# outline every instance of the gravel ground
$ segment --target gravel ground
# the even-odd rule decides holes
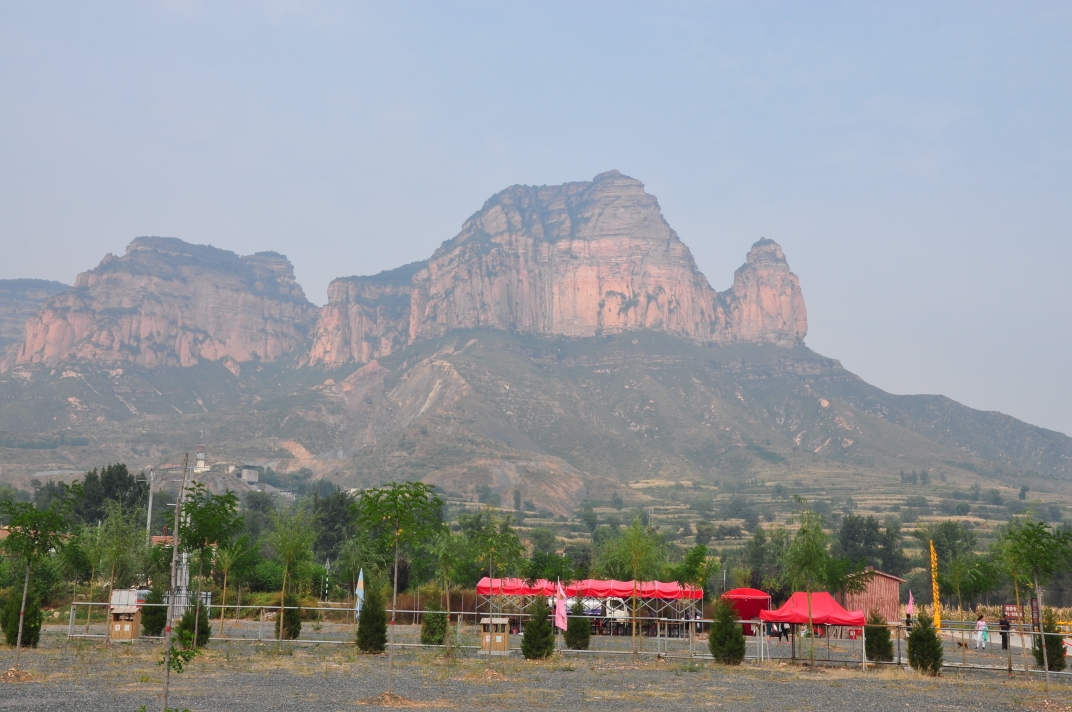
[[[1003,673],[970,671],[948,672],[936,681],[888,667],[863,673],[857,669],[825,668],[814,670],[776,662],[732,668],[644,658],[635,666],[629,656],[570,656],[539,664],[516,659],[494,659],[489,668],[485,659],[463,658],[451,664],[433,652],[409,650],[396,655],[395,692],[427,709],[490,710],[519,707],[586,710],[679,710],[692,707],[718,707],[737,710],[901,710],[910,709],[1019,710],[1028,709],[1072,711],[1072,688],[1067,677],[1055,683],[1052,697],[1059,705],[1044,706],[1040,680],[1024,681],[1022,675],[1009,678]],[[215,710],[330,710],[377,709],[377,705],[361,704],[386,690],[387,657],[358,656],[352,647],[306,645],[285,647],[282,655],[270,644],[216,642],[181,675],[172,675],[171,706],[196,712]],[[162,645],[149,641],[106,647],[96,640],[66,640],[65,628],[45,631],[40,649],[23,652],[23,667],[35,675],[35,682],[0,683],[0,709],[29,710],[129,711],[158,709],[162,668],[156,664]],[[3,667],[13,664],[13,652],[7,649]]]

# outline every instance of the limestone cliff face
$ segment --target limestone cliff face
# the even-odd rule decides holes
[[[763,240],[756,244],[728,293],[716,293],[696,266],[689,250],[663,218],[657,201],[640,182],[612,170],[590,181],[543,187],[513,186],[498,194],[464,224],[460,233],[440,247],[429,260],[375,276],[339,279],[329,287],[329,304],[321,311],[307,363],[329,365],[367,361],[419,340],[436,337],[458,328],[488,327],[550,335],[591,336],[643,328],[661,330],[703,343],[739,340],[796,343],[806,335],[806,315],[798,283],[775,242]]]
[[[11,279],[9,280],[0,280],[0,351],[22,338],[27,320],[34,315],[49,298],[68,289],[68,285],[53,281],[34,279]]]
[[[136,237],[122,257],[109,255],[94,269],[79,275],[73,288],[53,297],[26,323],[23,340],[9,353],[5,364],[55,364],[79,359],[150,366],[191,366],[202,360],[223,360],[234,371],[239,363],[255,360],[270,361],[304,346],[316,312],[295,280],[292,266],[284,256],[268,252],[241,257],[229,251],[187,243],[174,238]]]
[[[747,257],[746,263],[735,272],[732,289],[718,295],[727,315],[725,340],[768,341],[789,345],[803,338],[807,332],[807,313],[797,276],[790,271],[780,246],[772,240],[762,239],[754,244]]]

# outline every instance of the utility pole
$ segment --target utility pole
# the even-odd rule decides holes
[[[155,478],[155,469],[150,468],[150,475],[149,491],[147,515],[146,531],[147,537],[151,537],[151,526],[153,503],[153,493]]]

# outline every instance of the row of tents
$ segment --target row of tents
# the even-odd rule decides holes
[[[703,599],[703,590],[674,582],[646,581],[642,582],[587,579],[564,585],[565,595],[570,598],[591,599],[630,598],[634,596],[644,601],[648,610],[659,609],[659,603],[696,604]],[[793,593],[781,607],[771,610],[771,595],[753,588],[737,588],[721,595],[735,608],[740,620],[758,620],[774,623],[805,624],[809,623],[809,594],[802,592]],[[477,582],[477,594],[483,597],[511,597],[517,599],[545,596],[553,598],[557,584],[543,579],[532,581],[516,578],[490,579],[486,577]],[[847,626],[856,627],[865,625],[864,611],[847,610],[828,592],[812,592],[810,596],[810,621],[817,625]]]

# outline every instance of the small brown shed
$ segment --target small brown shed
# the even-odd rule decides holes
[[[108,613],[110,630],[108,635],[112,641],[132,641],[141,637],[141,606],[148,592],[134,589],[118,589],[112,591]]]
[[[835,597],[838,603],[848,610],[859,610],[868,615],[872,609],[877,609],[889,623],[896,623],[901,619],[900,608],[900,585],[906,583],[906,580],[868,567],[867,570],[873,574],[864,592],[844,594],[839,592]]]
[[[481,650],[493,655],[509,655],[509,618],[501,617],[485,617],[480,620],[481,630]]]

